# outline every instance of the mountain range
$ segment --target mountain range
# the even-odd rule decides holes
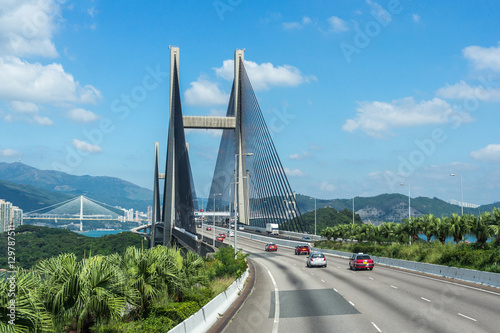
[[[1,162],[0,167],[0,198],[11,202],[27,212],[54,204],[62,202],[76,196],[83,195],[111,206],[119,206],[123,208],[144,211],[152,204],[153,195],[152,191],[115,177],[95,176],[77,176],[54,170],[40,170],[19,162],[7,163]],[[401,194],[382,194],[372,197],[354,197],[354,209],[364,223],[399,222],[408,216],[408,197]],[[448,216],[454,213],[460,214],[460,206],[450,204],[438,198],[417,197],[410,200],[411,216],[420,216],[424,214],[433,214],[438,217]],[[303,213],[313,211],[316,203],[316,209],[330,207],[340,211],[347,209],[352,211],[353,199],[316,199],[297,193],[296,198],[299,209]],[[500,202],[474,208],[464,208],[464,214],[472,214],[477,215],[481,212],[490,211],[495,207],[500,207]]]
[[[111,206],[118,206],[128,209],[132,208],[144,212],[152,202],[153,195],[152,191],[115,177],[96,176],[77,176],[54,170],[40,170],[19,162],[13,163],[0,163],[0,197],[11,202],[25,211],[29,211],[67,200],[72,197],[83,195]]]

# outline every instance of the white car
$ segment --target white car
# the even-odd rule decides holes
[[[311,252],[307,259],[306,263],[308,267],[327,267],[327,265],[326,256],[321,252]]]
[[[244,230],[244,227],[243,226],[239,226],[238,229],[239,230]]]

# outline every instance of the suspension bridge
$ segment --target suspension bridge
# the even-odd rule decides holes
[[[270,222],[278,224],[281,229],[289,231],[304,232],[302,218],[296,202],[295,195],[289,183],[244,66],[244,50],[236,50],[234,54],[234,77],[230,98],[225,117],[183,116],[179,86],[179,47],[170,47],[170,108],[165,173],[159,173],[159,143],[155,142],[154,181],[154,189],[152,223],[139,229],[147,231],[152,240],[151,247],[157,244],[170,245],[173,237],[190,248],[198,247],[194,212],[198,210],[196,196],[187,143],[185,137],[185,129],[222,129],[222,135],[208,201],[207,210],[225,209],[236,223],[252,226],[263,227]],[[163,200],[160,201],[160,179],[164,180]]]

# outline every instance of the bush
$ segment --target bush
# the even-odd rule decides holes
[[[177,302],[170,304],[167,308],[159,307],[153,307],[149,317],[147,318],[154,317],[161,317],[163,316],[170,319],[177,324],[185,320],[198,311],[199,311],[200,307],[197,302],[193,301],[189,301],[187,302]]]
[[[133,321],[125,323],[123,322],[115,321],[104,324],[96,325],[91,329],[95,333],[166,333],[179,324],[166,317],[160,316],[153,316],[148,318],[141,322],[139,321]]]
[[[215,296],[213,290],[210,288],[204,287],[206,288],[193,288],[185,292],[183,300],[187,302],[189,301],[193,301],[197,303],[200,308],[202,307],[212,300]]]
[[[240,252],[237,253],[237,258],[235,259],[234,253],[234,249],[231,247],[227,247],[225,248],[220,248],[215,257],[216,261],[212,267],[211,278],[220,277],[235,276],[236,278],[240,278],[247,268],[246,257],[249,255],[245,255]]]

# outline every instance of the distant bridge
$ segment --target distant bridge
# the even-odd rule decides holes
[[[115,221],[124,219],[123,211],[117,208],[83,196],[79,196],[53,205],[52,205],[28,212],[23,214],[23,219],[27,220],[31,219],[36,220],[44,219],[65,220],[80,220],[80,231],[83,231],[83,220],[111,220]]]

